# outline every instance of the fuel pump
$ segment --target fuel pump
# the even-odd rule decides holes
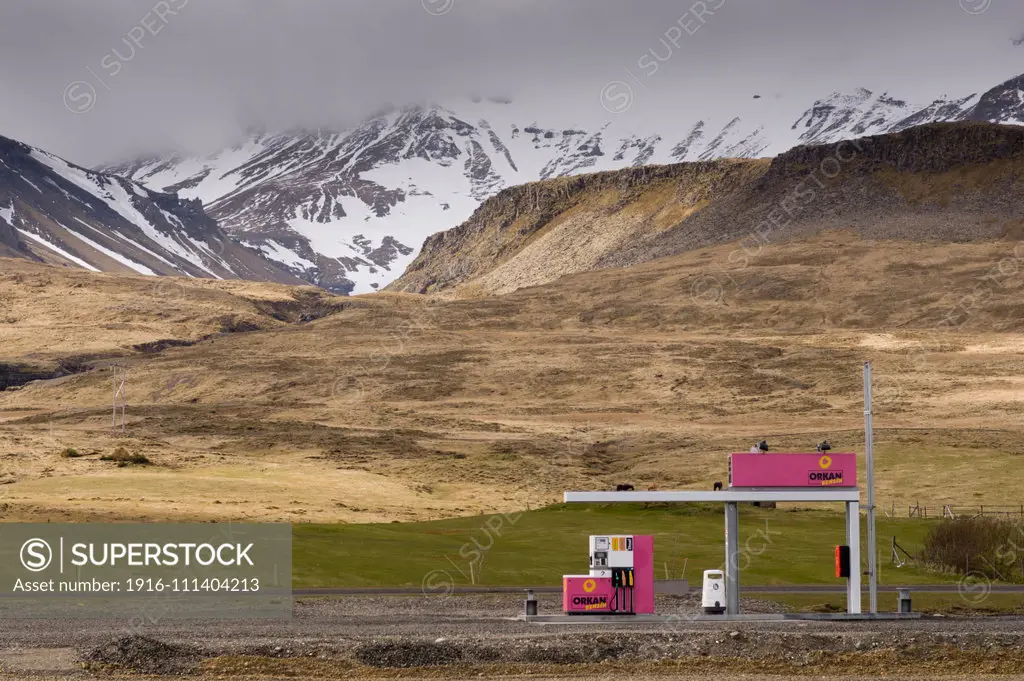
[[[613,614],[618,615],[649,614],[654,613],[653,536],[635,536],[595,535],[589,537],[589,575],[563,575],[563,609],[568,614]]]

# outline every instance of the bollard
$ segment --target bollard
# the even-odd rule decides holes
[[[902,589],[898,591],[898,613],[903,614],[912,612],[912,603],[909,589]]]
[[[525,613],[526,617],[537,616],[538,612],[538,602],[533,591],[531,590],[527,590],[527,597],[525,601]]]

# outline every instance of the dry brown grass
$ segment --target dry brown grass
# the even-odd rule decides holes
[[[312,287],[295,287],[237,280],[232,281],[98,274],[79,269],[51,267],[20,260],[0,258],[0,361],[17,358],[27,362],[50,363],[61,358],[118,352],[131,353],[133,345],[167,339],[194,340],[222,331],[226,325],[248,324],[261,328],[281,327],[287,323],[272,316],[274,305],[295,305],[296,295],[320,298],[324,293]],[[330,304],[342,304],[340,299]]]
[[[602,258],[624,246],[627,242],[646,237],[669,228],[697,210],[697,206],[680,202],[674,182],[656,183],[638,199],[618,207],[622,192],[609,188],[593,199],[562,213],[526,241],[515,254],[483,275],[463,285],[456,293],[461,297],[508,293],[523,287],[546,283],[562,275],[594,269]]]
[[[901,173],[891,168],[876,173],[883,183],[896,188],[904,199],[914,205],[930,203],[941,205],[948,205],[956,195],[968,192],[981,192],[992,189],[994,185],[1002,184],[1008,178],[1020,178],[1024,169],[1024,159],[1018,158],[993,160],[983,164],[972,164],[940,172]]]
[[[590,272],[502,297],[445,301],[393,293],[352,299],[340,314],[305,325],[280,323],[262,332],[219,336],[191,347],[130,356],[129,448],[153,460],[154,467],[117,469],[96,459],[125,443],[109,434],[110,376],[95,371],[0,394],[0,484],[5,518],[240,518],[299,521],[377,521],[427,518],[514,509],[554,502],[566,488],[598,489],[629,481],[639,488],[706,488],[725,477],[725,454],[766,436],[776,450],[806,450],[826,436],[841,450],[862,451],[861,361],[875,362],[879,504],[901,507],[911,503],[1018,503],[1024,494],[1024,477],[1015,474],[1024,455],[1021,422],[1024,398],[1020,359],[1024,344],[1020,274],[1003,278],[967,313],[959,330],[937,330],[991,268],[1013,253],[1014,243],[943,244],[871,242],[837,232],[796,244],[767,248],[741,268],[729,258],[736,246],[708,249],[627,269]],[[94,348],[122,348],[124,315],[102,304],[82,331]],[[67,287],[69,273],[49,271],[54,286]],[[52,294],[50,320],[60,319],[60,295]],[[702,284],[711,276],[720,282],[713,297]],[[58,455],[67,446],[85,456],[68,460]],[[149,332],[160,338],[182,325]],[[52,354],[74,345],[50,344]],[[22,283],[24,296],[38,290]]]

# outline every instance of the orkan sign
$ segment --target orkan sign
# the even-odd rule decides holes
[[[856,487],[856,453],[735,453],[730,455],[730,487],[761,488],[836,487]]]
[[[568,613],[588,613],[596,611],[609,611],[613,590],[610,577],[571,576],[563,576],[563,610]]]

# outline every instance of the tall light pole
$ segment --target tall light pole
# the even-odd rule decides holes
[[[877,615],[877,568],[876,564],[877,550],[875,531],[875,499],[874,476],[871,372],[871,362],[864,362],[864,400],[867,495],[866,517],[867,523],[867,554],[869,589],[869,612]]]

